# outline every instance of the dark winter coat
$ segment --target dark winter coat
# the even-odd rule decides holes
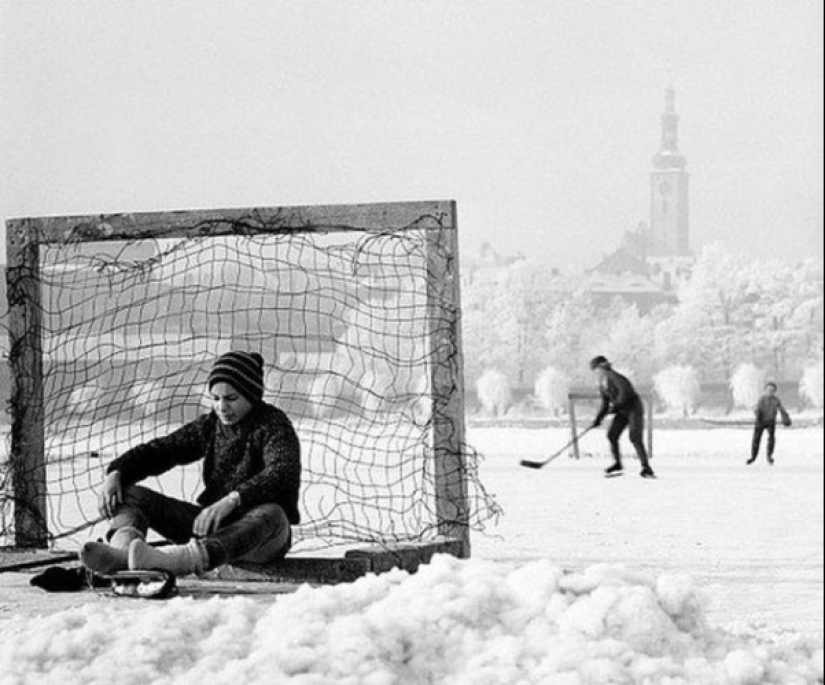
[[[641,405],[641,399],[632,384],[626,377],[612,369],[606,369],[606,377],[600,384],[600,393],[602,397],[602,405],[594,422],[598,426],[608,413],[629,413]]]
[[[787,426],[791,424],[790,418],[780,400],[777,396],[766,394],[761,397],[755,409],[756,424],[764,426],[776,424],[777,412],[781,415],[783,424]]]
[[[301,522],[298,506],[301,470],[299,440],[290,420],[279,408],[261,402],[237,426],[227,427],[219,422],[214,412],[204,415],[169,434],[132,448],[108,465],[108,472],[119,470],[123,486],[136,483],[148,477],[162,474],[177,466],[203,460],[202,473],[205,489],[197,498],[199,505],[209,506],[233,491],[239,492],[243,511],[264,502],[281,505],[292,525]]]

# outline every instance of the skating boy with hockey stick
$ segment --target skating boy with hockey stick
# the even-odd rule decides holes
[[[752,441],[751,456],[746,463],[751,465],[758,456],[763,432],[767,431],[768,435],[767,448],[767,459],[770,465],[774,464],[774,453],[776,444],[775,433],[778,413],[781,417],[783,425],[787,427],[792,423],[790,417],[776,394],[778,386],[773,382],[768,382],[765,387],[765,391],[755,409],[755,421]]]
[[[655,478],[643,440],[644,424],[644,409],[642,401],[632,384],[627,378],[614,370],[608,360],[603,356],[597,356],[591,360],[590,367],[598,377],[600,393],[602,397],[602,405],[591,426],[598,427],[609,413],[614,413],[614,418],[608,432],[608,438],[615,463],[605,470],[607,476],[621,475],[623,468],[620,451],[619,440],[624,430],[628,428],[630,440],[636,451],[642,466],[641,477],[646,478]]]
[[[108,575],[125,570],[159,569],[179,576],[201,572],[238,560],[264,564],[282,557],[291,547],[291,526],[299,522],[298,502],[301,470],[299,441],[290,420],[279,408],[263,402],[263,359],[257,353],[229,352],[216,359],[207,381],[213,410],[168,435],[132,448],[111,463],[99,496],[99,512],[111,520],[106,542],[86,542],[79,551],[82,564],[99,575]],[[202,461],[204,489],[195,503],[181,501],[136,484],[145,479],[195,461]],[[175,544],[161,548],[151,547],[144,539],[150,527]]]

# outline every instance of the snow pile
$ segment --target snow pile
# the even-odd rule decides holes
[[[247,684],[274,683],[379,685],[433,683],[467,684],[704,683],[814,683],[823,678],[822,646],[797,635],[731,634],[706,626],[702,600],[687,576],[664,575],[656,579],[601,564],[570,575],[544,560],[515,568],[491,562],[439,556],[413,576],[399,571],[364,578],[351,584],[315,589],[305,587],[268,605],[245,598],[198,600],[179,598],[159,603],[115,600],[28,621],[12,621],[0,626],[0,683],[135,683]]]

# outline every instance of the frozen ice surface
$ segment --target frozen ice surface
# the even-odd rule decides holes
[[[821,427],[780,431],[776,465],[745,466],[750,432],[733,429],[657,431],[654,465],[661,477],[652,482],[637,477],[637,462],[628,455],[626,478],[606,481],[600,474],[608,461],[604,436],[595,431],[582,440],[582,460],[561,457],[540,471],[520,468],[519,458],[538,459],[567,442],[564,430],[470,429],[469,440],[486,455],[480,477],[505,509],[498,525],[473,538],[473,559],[463,561],[442,555],[413,575],[397,571],[333,587],[309,588],[266,602],[246,597],[199,599],[180,598],[158,603],[121,600],[99,602],[39,616],[19,615],[0,620],[0,685],[30,683],[299,683],[303,685],[426,683],[472,684],[545,683],[791,684],[822,682],[823,452]]]

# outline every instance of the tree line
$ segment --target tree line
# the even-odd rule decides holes
[[[731,384],[738,370],[747,364],[759,369],[764,376],[780,381],[800,381],[807,370],[821,363],[823,352],[823,261],[818,257],[794,264],[773,260],[755,260],[731,253],[717,244],[704,248],[695,263],[690,278],[678,289],[676,302],[660,304],[644,313],[634,304],[617,297],[606,306],[597,301],[584,275],[560,277],[540,262],[523,261],[507,266],[494,283],[466,283],[463,291],[465,375],[468,387],[474,387],[486,372],[498,374],[513,387],[531,387],[551,368],[573,385],[593,383],[586,363],[595,354],[604,354],[640,384],[654,387],[657,376],[672,368],[689,369],[699,384]]]

